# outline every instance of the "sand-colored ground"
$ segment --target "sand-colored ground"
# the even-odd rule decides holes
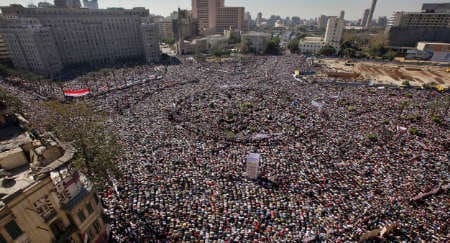
[[[409,81],[411,85],[418,86],[422,86],[425,84],[429,84],[435,86],[440,85],[446,88],[450,88],[450,73],[446,72],[447,67],[426,65],[403,64],[389,63],[365,62],[353,62],[353,65],[346,65],[346,60],[342,59],[323,59],[322,62],[326,71],[343,72],[352,72],[360,75],[358,79],[363,80],[369,80],[375,83],[401,85],[405,80]]]

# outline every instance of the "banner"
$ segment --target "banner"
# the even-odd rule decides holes
[[[90,91],[89,89],[83,89],[79,90],[65,90],[63,91],[65,96],[74,97],[79,97],[87,95],[91,92]]]

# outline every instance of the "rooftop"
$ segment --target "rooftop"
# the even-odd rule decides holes
[[[72,159],[75,149],[71,145],[62,143],[51,134],[47,133],[41,136],[37,134],[26,131],[23,123],[13,119],[5,119],[5,115],[0,115],[0,131],[8,131],[7,136],[0,137],[0,200],[2,203],[15,197],[19,193],[50,174],[50,172],[62,166]]]

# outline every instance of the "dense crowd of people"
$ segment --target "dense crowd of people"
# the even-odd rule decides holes
[[[356,241],[372,230],[395,225],[395,229],[382,235],[386,240],[409,241],[444,242],[449,240],[449,210],[448,187],[450,176],[448,171],[449,161],[450,133],[448,128],[449,94],[430,90],[407,89],[340,82],[304,77],[297,79],[292,76],[293,70],[306,70],[310,68],[305,58],[295,55],[241,58],[223,62],[207,62],[183,61],[180,65],[135,67],[65,83],[64,87],[76,88],[85,83],[96,95],[89,99],[94,108],[108,113],[110,117],[108,126],[120,136],[125,152],[117,161],[123,176],[105,181],[106,188],[100,193],[111,228],[113,242],[174,241],[227,242],[270,241],[289,241],[293,242],[330,241],[335,242]],[[246,158],[249,153],[259,153],[261,157],[258,180],[250,180],[246,173]],[[419,194],[431,191],[437,189],[431,196],[415,199]],[[100,92],[101,87],[109,87],[108,92]],[[136,84],[122,87],[123,82]]]

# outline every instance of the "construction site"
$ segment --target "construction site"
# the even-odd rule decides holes
[[[402,64],[381,62],[365,61],[350,61],[343,59],[321,59],[320,62],[322,69],[317,74],[321,76],[326,76],[330,78],[347,79],[351,79],[357,81],[367,81],[378,84],[395,85],[400,85],[425,86],[449,88],[450,86],[450,73],[449,66],[426,65],[410,64]]]

